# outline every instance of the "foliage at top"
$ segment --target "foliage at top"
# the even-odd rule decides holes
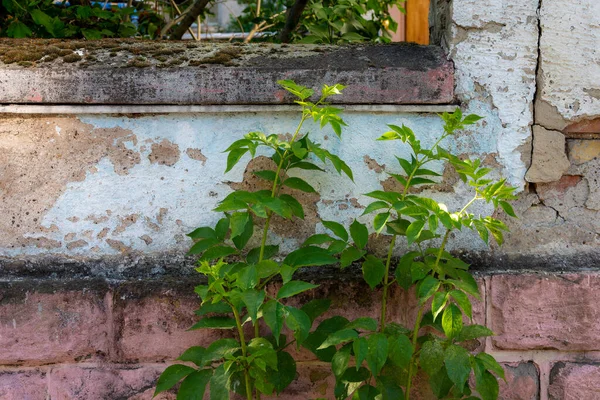
[[[276,34],[266,36],[264,40],[303,43],[321,43],[330,44],[365,41],[386,43],[390,41],[391,35],[397,28],[397,23],[390,16],[389,10],[392,6],[396,6],[403,11],[402,5],[405,0],[329,0],[321,1],[313,0],[309,1],[269,0],[262,2],[262,11],[260,15],[256,14],[257,4],[256,0],[237,0],[241,4],[247,5],[241,17],[231,22],[230,29],[239,30],[240,26],[247,32],[251,30],[253,26],[260,26],[262,31],[274,32]],[[297,18],[297,26],[289,33],[287,25],[292,18]],[[299,10],[299,15],[293,15],[297,3],[305,3],[304,8]]]
[[[141,3],[135,7],[127,7],[108,10],[103,8],[103,5],[97,2],[92,5],[87,2],[77,5],[66,6],[53,0],[2,0],[0,7],[0,36],[15,38],[33,37],[38,38],[77,38],[96,39],[118,37],[132,37],[138,35],[153,37],[157,29],[162,23],[162,18]],[[131,18],[135,13],[140,17],[137,26],[132,22]]]

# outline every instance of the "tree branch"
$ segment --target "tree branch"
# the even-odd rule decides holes
[[[293,6],[287,10],[286,15],[286,21],[283,29],[280,34],[280,41],[283,43],[288,43],[291,39],[291,34],[296,28],[298,24],[302,14],[309,0],[296,0]]]
[[[198,16],[203,13],[207,6],[210,0],[197,0],[187,8],[182,15],[183,17],[180,23],[173,29],[173,33],[170,35],[170,39],[175,40],[180,40],[184,34],[197,19]]]

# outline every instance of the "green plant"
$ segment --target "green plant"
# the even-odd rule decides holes
[[[231,29],[238,30],[241,23],[245,30],[249,30],[253,27],[279,33],[265,38],[271,41],[289,41],[303,43],[324,43],[331,44],[361,41],[380,42],[386,43],[390,41],[391,33],[396,31],[397,23],[390,17],[389,8],[395,5],[402,9],[401,5],[404,1],[392,0],[370,0],[306,1],[298,0],[294,2],[279,0],[262,1],[262,10],[257,16],[257,6],[261,1],[252,0],[239,0],[240,3],[248,5],[239,19],[231,22]],[[286,11],[295,10],[294,4],[301,2],[306,3],[297,9],[301,15],[295,16]],[[294,22],[290,24],[294,29],[287,26],[292,18]],[[282,32],[287,33],[283,37]]]
[[[152,38],[161,24],[163,20],[144,6],[119,8],[115,10],[106,10],[99,4],[66,6],[53,0],[2,0],[0,7],[0,36],[7,36],[13,38],[24,38],[28,37],[45,38],[74,38],[99,39],[109,37],[133,37],[139,32]],[[139,28],[131,22],[131,16],[138,11],[142,13],[140,20]]]
[[[309,101],[314,91],[290,81],[279,81],[281,86],[296,97],[302,111],[300,121],[293,135],[288,139],[276,134],[266,135],[260,132],[250,132],[242,139],[235,141],[227,150],[227,173],[248,153],[254,158],[259,150],[267,149],[274,168],[257,171],[253,174],[269,183],[271,189],[252,192],[237,190],[225,197],[214,210],[225,214],[214,227],[201,227],[188,234],[195,242],[188,253],[192,255],[201,255],[197,271],[207,279],[207,283],[197,286],[195,290],[202,300],[200,309],[196,312],[202,319],[190,329],[220,329],[234,331],[238,337],[219,339],[206,348],[198,346],[188,349],[178,360],[194,363],[196,367],[180,364],[172,365],[165,370],[158,380],[156,394],[169,389],[182,380],[177,397],[183,399],[201,399],[208,384],[211,399],[227,399],[231,391],[244,395],[247,399],[260,398],[261,394],[279,393],[295,379],[296,370],[295,361],[284,349],[295,343],[298,347],[308,336],[314,319],[326,310],[329,304],[328,300],[314,300],[299,308],[285,304],[287,299],[317,286],[294,278],[294,273],[301,267],[316,266],[335,263],[334,250],[313,246],[305,246],[292,252],[281,262],[274,260],[279,250],[278,246],[267,244],[272,218],[276,216],[286,219],[304,218],[303,207],[293,195],[282,193],[282,188],[311,193],[317,191],[301,178],[288,176],[288,172],[294,170],[324,171],[309,158],[311,154],[323,162],[329,161],[337,171],[352,178],[352,172],[343,160],[323,148],[306,133],[302,133],[303,124],[311,118],[322,127],[329,125],[339,138],[345,122],[339,117],[340,110],[325,103],[326,98],[341,93],[343,85],[323,86],[320,98],[315,104]],[[271,293],[266,286],[275,279],[281,279],[281,286],[276,293]],[[261,335],[259,325],[261,319],[271,331],[269,335]],[[293,334],[294,338],[289,340],[281,334],[284,324]],[[256,245],[253,239],[258,221],[264,226],[259,230]],[[337,244],[338,253],[346,246]]]
[[[490,216],[475,216],[467,211],[475,201],[485,201],[503,209],[510,216],[516,216],[507,200],[514,199],[514,188],[507,185],[505,180],[494,182],[486,177],[492,170],[481,166],[480,160],[460,159],[440,146],[444,140],[465,126],[475,123],[481,118],[472,114],[463,118],[459,108],[453,114],[443,113],[444,132],[432,148],[423,148],[410,128],[393,125],[379,140],[400,140],[408,145],[412,152],[410,159],[397,158],[403,173],[389,173],[404,188],[399,192],[374,191],[365,195],[377,200],[367,206],[363,215],[377,212],[373,220],[374,230],[391,238],[389,248],[384,260],[367,253],[368,230],[366,226],[356,221],[350,226],[349,234],[341,224],[326,225],[335,236],[321,234],[310,238],[306,242],[332,243],[341,241],[349,245],[341,254],[341,267],[345,268],[355,261],[362,261],[363,278],[371,289],[382,286],[381,314],[379,319],[364,317],[351,321],[338,316],[324,320],[303,344],[322,360],[331,362],[336,381],[335,395],[337,399],[409,399],[414,378],[420,369],[428,376],[431,390],[438,398],[475,399],[469,378],[473,370],[476,390],[483,400],[496,399],[498,394],[497,376],[504,378],[503,368],[487,353],[472,355],[464,346],[467,342],[494,334],[482,325],[463,323],[463,315],[472,320],[472,306],[469,296],[480,299],[477,282],[468,271],[469,265],[445,250],[453,231],[465,228],[475,230],[487,244],[490,235],[501,245],[506,225]],[[445,162],[450,164],[463,181],[473,189],[475,196],[458,211],[450,212],[445,205],[412,191],[417,187],[435,184],[434,180],[439,174],[426,167],[433,162]],[[397,284],[405,290],[414,289],[417,298],[418,312],[412,330],[387,320],[388,288]],[[393,253],[398,238],[404,238],[410,250],[398,260],[392,281],[390,277]]]

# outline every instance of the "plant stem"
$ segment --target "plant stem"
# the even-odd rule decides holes
[[[409,400],[410,396],[410,391],[414,372],[413,368],[415,363],[416,346],[418,337],[418,333],[420,329],[420,325],[422,320],[423,315],[424,305],[422,305],[419,309],[416,322],[413,330],[412,341],[412,345],[415,350],[411,358],[409,366],[409,371],[407,379],[405,396],[405,400]]]
[[[380,332],[384,333],[383,332],[385,328],[386,309],[387,303],[387,299],[389,283],[389,272],[392,254],[394,249],[397,235],[393,235],[389,248],[386,262],[384,279],[382,299],[381,309],[380,324]]]
[[[231,308],[232,308],[240,340],[241,346],[242,355],[244,358],[247,357],[247,347],[243,330],[243,326],[242,326],[238,310],[234,305],[230,304]],[[250,377],[246,366],[244,373],[246,391],[247,400],[252,400],[252,388],[250,382]]]

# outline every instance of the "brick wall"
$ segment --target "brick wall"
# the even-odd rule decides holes
[[[187,331],[195,319],[193,312],[198,306],[196,297],[184,287],[157,283],[142,287],[135,283],[112,286],[78,280],[69,287],[50,287],[28,282],[6,288],[0,306],[0,346],[3,350],[0,361],[0,398],[5,399],[114,399],[119,398],[150,399],[157,377],[164,368],[190,346],[207,344],[223,333]],[[483,302],[475,303],[473,320],[495,331],[497,335],[474,347],[493,354],[506,368],[507,383],[501,382],[501,399],[595,399],[600,372],[600,275],[593,273],[574,274],[502,274],[479,276]],[[364,284],[349,282],[341,287],[337,282],[324,281],[312,296],[328,296],[334,300],[331,312],[350,317],[378,314],[380,292],[371,293]],[[311,352],[300,350],[297,354],[299,377],[280,398],[285,399],[332,398],[334,384],[327,365],[315,360]],[[388,316],[396,322],[408,324],[416,309],[415,296],[398,290],[391,294]],[[169,393],[162,398],[173,398]],[[432,398],[421,392],[424,398]]]

